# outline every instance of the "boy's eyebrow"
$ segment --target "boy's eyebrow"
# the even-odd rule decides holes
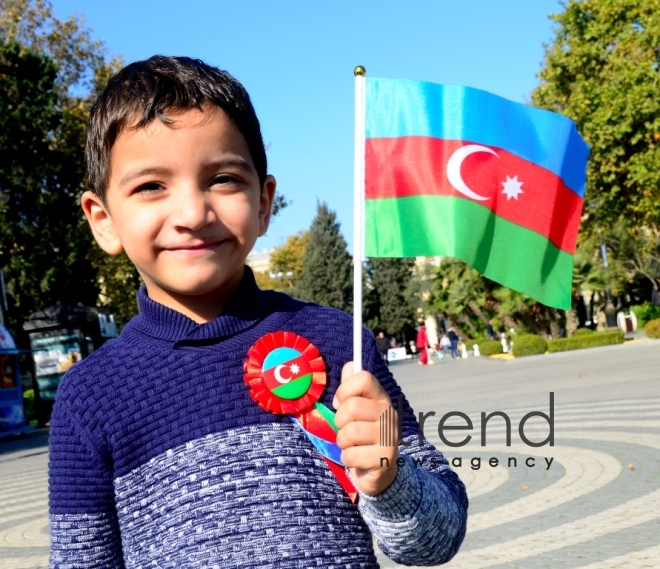
[[[133,180],[140,177],[150,175],[155,175],[164,176],[170,173],[170,171],[168,168],[160,167],[149,167],[147,168],[143,168],[136,170],[130,171],[122,177],[122,178],[117,186],[121,187]]]
[[[135,179],[143,176],[152,175],[165,176],[171,173],[170,169],[163,167],[149,167],[131,171],[130,171],[122,177],[118,185],[120,188]],[[238,158],[225,159],[212,162],[207,165],[208,168],[214,168],[230,166],[237,167],[249,175],[254,173],[253,169],[246,160],[236,157]]]
[[[208,164],[207,168],[216,168],[220,167],[233,166],[237,167],[241,170],[248,174],[253,174],[254,171],[249,162],[239,157],[234,157],[236,158],[225,159],[214,161]]]

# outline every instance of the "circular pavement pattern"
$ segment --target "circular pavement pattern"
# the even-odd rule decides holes
[[[407,363],[396,367],[395,373],[415,409],[418,401],[426,411],[436,402],[439,415],[451,410],[467,409],[474,422],[473,441],[461,448],[443,448],[429,421],[426,436],[456,465],[454,469],[466,485],[470,499],[468,533],[460,552],[446,567],[455,569],[510,568],[594,569],[660,567],[660,396],[655,396],[660,375],[660,342],[643,349],[628,347],[629,354],[650,362],[642,371],[629,370],[628,376],[617,369],[623,350],[600,351],[598,359],[538,358],[513,366],[480,358],[422,369]],[[48,567],[47,468],[46,433],[27,436],[38,442],[23,445],[20,440],[0,443],[0,569],[38,569]],[[519,418],[534,409],[548,414],[548,391],[555,391],[555,445],[535,448],[524,445],[518,435]],[[479,410],[491,412],[497,408],[512,417],[512,445],[506,446],[504,421],[494,418],[487,425],[487,446],[480,446]],[[549,426],[540,418],[529,419],[524,432],[534,442],[547,438]],[[489,387],[496,382],[509,397],[487,405]],[[400,567],[378,551],[382,568]],[[497,467],[488,463],[497,457]],[[538,370],[547,368],[546,377]],[[506,406],[508,399],[517,405]]]
[[[462,467],[454,468],[466,485],[470,502],[467,536],[459,554],[445,567],[458,569],[550,567],[554,569],[569,568],[660,567],[660,433],[660,398],[593,404],[555,406],[555,447],[530,448],[521,444],[503,445],[505,428],[488,425],[488,441],[485,448],[471,443],[460,449],[448,449],[444,452],[450,460],[463,455]],[[514,474],[528,457],[535,457],[535,466],[521,468],[545,470],[544,474],[535,478],[529,471],[524,481]],[[524,429],[531,440],[544,440],[548,433],[548,424]],[[481,507],[491,493],[498,493],[501,504],[487,509]],[[473,457],[481,457],[481,468],[474,472],[468,464]],[[400,567],[380,554],[379,559],[383,568]],[[558,478],[550,480],[549,472],[558,468],[563,470]],[[487,464],[491,457],[497,457],[500,463],[494,469]],[[518,458],[516,467],[506,467],[508,457]],[[442,449],[441,443],[430,435],[429,440]],[[546,469],[545,457],[553,458],[551,466]],[[518,422],[511,415],[514,435]],[[628,553],[608,555],[607,551]],[[490,444],[491,435],[499,443]],[[595,562],[592,551],[599,557]]]

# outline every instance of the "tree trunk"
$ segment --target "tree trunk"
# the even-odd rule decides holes
[[[506,314],[501,316],[501,319],[507,329],[509,329],[514,328],[512,329],[517,330],[520,328],[516,321],[510,316],[510,315]]]
[[[550,329],[550,333],[553,339],[559,337],[559,333],[560,329],[559,324],[559,316],[558,311],[554,309],[550,309],[548,312],[549,321]]]
[[[471,301],[467,303],[470,309],[474,314],[476,316],[486,325],[487,325],[489,321],[487,317],[486,317],[481,309],[475,301]]]
[[[459,319],[462,323],[466,324],[473,336],[473,337],[477,335],[477,331],[474,325],[471,321],[469,317],[468,317],[463,313],[459,314]]]
[[[573,309],[565,311],[566,319],[566,336],[570,337],[574,334],[578,327],[578,319],[576,310]]]

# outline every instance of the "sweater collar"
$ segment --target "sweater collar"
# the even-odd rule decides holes
[[[265,315],[273,300],[273,296],[270,291],[261,291],[257,285],[252,270],[246,266],[243,279],[230,299],[224,312],[209,322],[199,324],[187,316],[150,298],[144,285],[139,288],[138,295],[140,314],[132,320],[132,324],[145,334],[160,339],[173,342],[202,341],[216,340],[234,335],[252,326]]]

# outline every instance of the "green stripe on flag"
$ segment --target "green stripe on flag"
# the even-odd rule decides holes
[[[528,295],[549,306],[570,310],[573,256],[558,248],[542,235],[501,218],[484,206],[463,198],[425,195],[399,198],[372,199],[365,202],[365,253],[367,257],[451,256],[463,260],[485,276],[503,285]]]

